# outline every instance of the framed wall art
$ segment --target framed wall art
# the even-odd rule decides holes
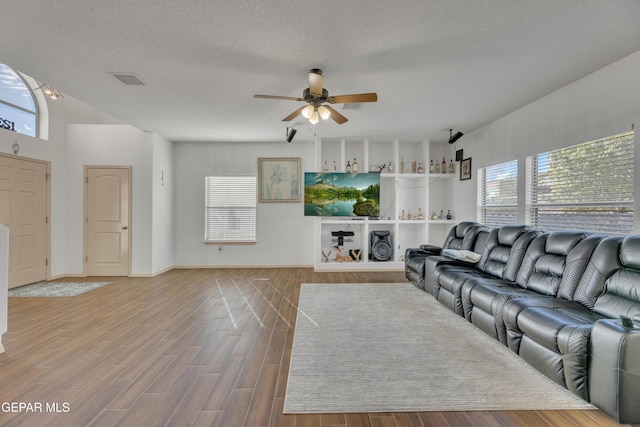
[[[258,202],[263,203],[295,203],[301,201],[300,184],[301,175],[300,172],[300,158],[258,158]]]
[[[467,180],[471,179],[471,169],[472,159],[468,158],[463,160],[460,163],[460,181]]]

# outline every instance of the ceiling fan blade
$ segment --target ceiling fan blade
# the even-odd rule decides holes
[[[331,96],[327,99],[329,103],[335,104],[350,103],[377,102],[377,93],[363,93],[361,94],[355,94],[343,95]]]
[[[284,100],[303,101],[305,100],[303,98],[295,97],[282,96],[264,95],[254,95],[254,98],[273,99]]]
[[[311,93],[318,96],[322,96],[323,92],[323,86],[324,78],[320,69],[311,69],[308,74],[309,88]]]
[[[307,106],[303,106],[296,110],[292,113],[286,117],[281,120],[283,121],[290,121],[296,117],[301,114],[302,110]]]
[[[348,119],[336,110],[328,105],[324,105],[330,112],[331,113],[330,117],[338,124],[342,124],[348,121]]]

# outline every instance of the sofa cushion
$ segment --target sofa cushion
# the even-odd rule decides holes
[[[572,300],[577,302],[589,309],[594,307],[596,299],[603,293],[606,280],[618,270],[622,267],[619,258],[620,249],[623,237],[607,237],[599,240],[591,255],[588,258],[587,265],[583,269],[577,268],[573,268],[565,274],[565,277],[579,277],[577,284],[574,280],[570,283],[563,283],[558,291],[558,297],[562,299]],[[594,239],[598,237],[592,237],[588,239]]]
[[[453,264],[441,264],[436,267],[434,277],[434,281],[436,289],[434,296],[444,305],[462,317],[464,313],[462,305],[462,300],[460,295],[462,286],[468,279],[476,277],[483,277],[489,279],[493,277],[473,267],[473,264],[463,263],[459,263]]]
[[[443,245],[443,249],[458,249],[471,250],[474,245],[476,237],[482,225],[476,222],[470,222],[461,222],[453,227],[448,234]]]
[[[484,252],[482,254],[482,258],[477,267],[491,276],[509,281],[515,281],[527,248],[532,239],[542,232],[533,230],[526,226],[520,225],[511,225],[493,229],[489,234]]]

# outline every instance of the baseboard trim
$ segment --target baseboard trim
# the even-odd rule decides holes
[[[83,274],[63,274],[61,275],[57,275],[48,277],[46,280],[49,281],[65,278],[74,277],[78,277],[82,278],[84,277],[88,277],[87,275]]]
[[[276,268],[313,268],[313,265],[204,265],[202,266],[175,266],[172,268],[179,269],[244,269],[248,269],[269,268],[267,269]]]
[[[168,272],[174,269],[254,269],[265,268],[269,269],[282,268],[313,268],[313,265],[212,265],[190,266],[186,265],[184,266],[173,266],[165,268],[157,272],[148,274],[131,274],[125,277],[138,278],[152,278]],[[90,277],[85,274],[63,274],[61,275],[52,276],[46,279],[49,281],[60,279],[74,277],[79,278]]]

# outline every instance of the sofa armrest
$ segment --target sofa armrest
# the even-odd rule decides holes
[[[640,423],[640,406],[637,401],[640,390],[640,326],[626,327],[622,325],[620,320],[604,319],[595,322],[591,335],[590,347],[591,361],[588,374],[590,402],[622,424],[633,424]]]
[[[419,248],[407,248],[405,251],[405,260],[407,260],[414,257],[426,257],[434,254],[423,250]]]
[[[437,246],[433,245],[423,244],[425,245],[420,245],[420,249],[432,255],[440,255],[442,251],[442,247]]]

